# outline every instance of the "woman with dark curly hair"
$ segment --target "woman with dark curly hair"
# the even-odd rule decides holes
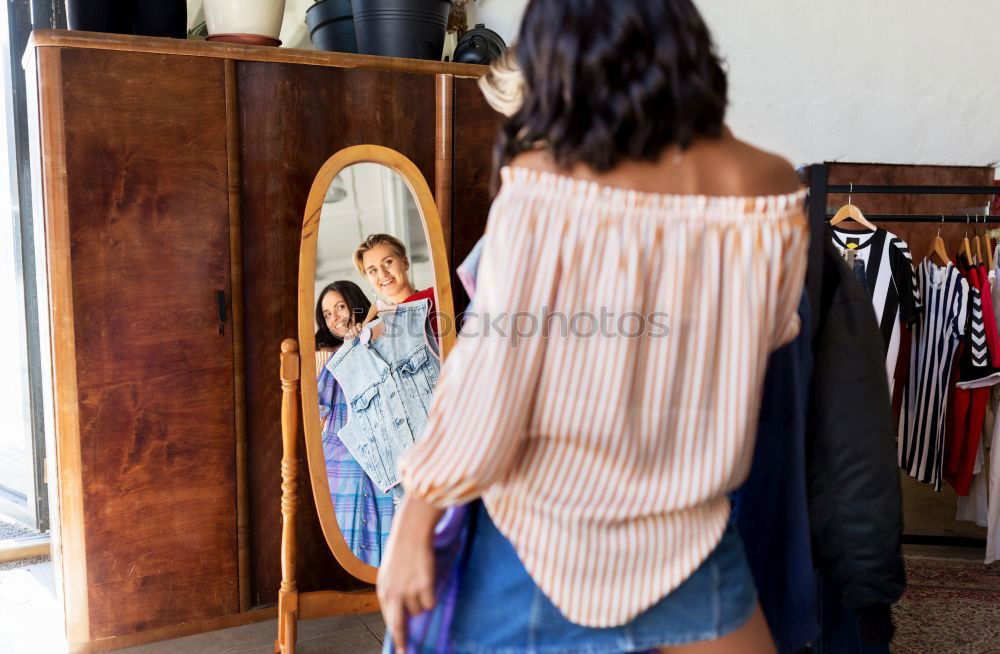
[[[317,384],[324,458],[331,498],[338,525],[349,548],[363,563],[379,566],[386,548],[395,510],[393,495],[384,493],[375,485],[338,435],[347,422],[349,410],[343,391],[326,364],[347,338],[355,336],[371,305],[361,288],[350,281],[342,280],[326,285],[319,294],[316,307],[316,354]]]
[[[474,502],[450,635],[453,652],[676,652],[751,653],[775,651],[738,534],[731,522],[728,492],[740,486],[750,467],[765,368],[769,353],[796,337],[807,250],[804,196],[790,164],[735,138],[724,126],[728,83],[706,26],[691,0],[530,0],[516,46],[520,103],[503,128],[495,151],[500,187],[489,217],[476,290],[477,311],[444,366],[423,437],[399,462],[406,493],[379,576],[378,592],[392,641],[403,646],[407,618],[435,605],[432,535],[444,508]]]

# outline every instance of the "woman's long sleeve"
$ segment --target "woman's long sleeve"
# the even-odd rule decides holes
[[[400,461],[399,470],[405,492],[438,507],[464,503],[476,498],[488,487],[505,476],[526,436],[545,351],[543,332],[545,308],[550,307],[558,282],[560,264],[557,248],[545,248],[545,243],[555,235],[545,232],[559,229],[538,216],[530,204],[498,200],[491,212],[478,279],[475,314],[467,316],[457,344],[444,363],[425,429],[418,441]]]
[[[791,342],[798,336],[801,326],[798,310],[801,299],[801,291],[805,277],[808,259],[801,254],[807,247],[809,237],[807,232],[801,225],[786,225],[780,231],[781,248],[779,250],[782,262],[779,272],[780,278],[777,296],[777,309],[774,332],[771,343],[771,351],[776,350]]]

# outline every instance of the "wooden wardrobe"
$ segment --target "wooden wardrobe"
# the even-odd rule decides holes
[[[484,231],[489,204],[492,145],[501,117],[488,108],[476,85],[480,66],[76,32],[36,31],[25,55],[33,104],[35,204],[43,342],[50,471],[59,517],[52,548],[63,586],[68,637],[74,651],[98,651],[271,618],[279,584],[281,430],[278,354],[282,339],[296,336],[298,252],[303,211],[313,177],[326,159],[347,145],[376,144],[395,149],[413,160],[436,194],[453,271]],[[298,580],[300,591],[358,588],[326,549],[307,482],[301,484]],[[453,278],[457,312],[465,305],[459,282]]]

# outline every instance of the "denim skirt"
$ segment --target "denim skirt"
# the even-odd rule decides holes
[[[650,651],[662,646],[679,645],[720,638],[744,625],[755,611],[757,602],[756,590],[739,535],[731,523],[716,549],[690,577],[671,593],[626,624],[610,628],[593,628],[577,625],[567,620],[542,592],[527,573],[510,542],[496,528],[480,501],[472,512],[474,524],[451,630],[453,654],[612,654]]]

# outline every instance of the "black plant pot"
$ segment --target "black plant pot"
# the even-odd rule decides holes
[[[457,44],[453,56],[453,61],[457,63],[477,64],[488,65],[500,57],[506,49],[506,45],[502,38],[494,31],[486,28],[484,24],[477,24],[474,29],[466,32]]]
[[[320,50],[338,52],[357,53],[358,49],[351,0],[319,0],[306,11],[306,21],[313,44]]]
[[[124,2],[112,0],[68,0],[66,6],[68,29],[113,33],[171,37],[183,39],[187,38],[187,6],[185,0],[132,0]]]
[[[448,17],[452,7],[452,0],[353,0],[354,17],[359,53],[366,54],[432,60],[440,60],[443,49]]]

